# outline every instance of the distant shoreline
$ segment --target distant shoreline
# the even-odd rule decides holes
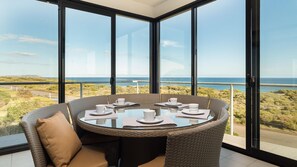
[[[217,89],[222,90],[230,89],[230,83],[233,83],[234,89],[239,90],[245,93],[245,85],[246,79],[241,77],[199,77],[198,80],[198,87],[204,87]],[[128,77],[116,77],[117,86],[138,86],[148,86],[149,82],[149,77]],[[161,77],[161,86],[180,86],[191,87],[191,77]],[[6,78],[8,80],[4,80],[4,82],[8,82],[12,79],[12,82],[22,82],[26,81],[27,82],[34,81],[39,80],[37,81],[48,80],[55,80],[58,78],[52,77],[44,77],[25,75],[27,76],[10,76],[0,77],[0,83],[2,79]],[[99,84],[106,85],[110,85],[110,77],[66,77],[66,82],[72,81],[75,82],[103,82]],[[297,78],[261,78],[261,84],[289,84],[289,85],[297,83]],[[261,86],[260,91],[265,92],[277,91],[283,89],[293,90],[297,90],[297,87],[288,87],[266,86]],[[136,80],[140,81],[138,83],[132,82]],[[242,85],[235,85],[237,84],[244,84]]]

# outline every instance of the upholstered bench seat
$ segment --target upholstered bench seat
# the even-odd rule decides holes
[[[108,163],[105,158],[105,154],[103,150],[97,145],[92,145],[82,146],[76,134],[73,130],[71,125],[69,125],[70,120],[69,119],[68,109],[65,103],[58,104],[41,108],[30,112],[23,117],[21,124],[24,130],[27,140],[29,144],[34,162],[35,167],[54,167],[53,163],[58,166],[69,167],[108,167]]]
[[[81,150],[77,153],[75,157],[73,158],[68,166],[69,167],[84,167],[82,166],[91,167],[108,167],[108,164],[106,160],[105,159],[105,155],[98,147],[94,146],[82,146]],[[49,167],[54,167],[54,165],[50,164],[46,166]]]
[[[68,167],[84,167],[82,166],[89,167],[106,167],[108,166],[108,162],[105,160],[105,156],[104,152],[100,150],[101,149],[95,146],[83,146],[82,148],[77,154],[71,161]]]

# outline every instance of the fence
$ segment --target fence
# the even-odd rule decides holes
[[[240,83],[222,82],[199,82],[196,84],[201,85],[212,85],[223,86],[227,86],[229,87],[230,101],[230,105],[230,134],[233,135],[234,133],[234,86],[243,86],[247,85],[244,83]],[[55,82],[6,82],[4,83],[0,83],[0,86],[5,87],[9,86],[11,90],[12,88],[13,90],[13,85],[17,91],[18,87],[16,86],[27,85],[56,85],[59,83]],[[140,90],[140,84],[149,84],[149,81],[145,80],[129,80],[125,81],[116,82],[120,84],[126,84],[131,85],[135,84],[136,89],[136,93],[138,94]],[[106,82],[67,82],[64,84],[79,84],[80,99],[81,98],[83,98],[84,91],[83,86],[86,84],[102,84],[107,85],[110,83]],[[267,83],[263,84],[260,84],[261,87],[278,87],[293,88],[297,88],[297,84],[272,84]],[[161,81],[161,84],[166,85],[189,85],[192,83],[188,82],[183,82],[165,81]],[[52,98],[52,94],[50,92],[47,97]]]

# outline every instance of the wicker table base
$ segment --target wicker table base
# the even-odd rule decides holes
[[[156,138],[121,138],[120,143],[121,153],[120,167],[136,167],[149,161],[161,154],[165,154],[166,144],[166,137],[158,137]]]

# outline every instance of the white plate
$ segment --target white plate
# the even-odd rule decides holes
[[[114,106],[127,106],[131,104],[129,102],[125,102],[124,104],[113,103]]]
[[[98,113],[95,111],[91,112],[90,115],[95,116],[102,116],[111,114],[113,111],[114,110],[106,110],[102,113]]]
[[[198,110],[194,112],[189,110],[190,109],[183,109],[182,112],[183,114],[190,115],[202,115],[206,112],[200,111]]]
[[[163,119],[161,118],[156,118],[152,121],[147,121],[143,119],[145,118],[140,118],[136,120],[138,121],[137,122],[145,124],[155,124],[163,122]]]
[[[173,104],[169,102],[166,102],[165,105],[170,106],[176,107],[181,105],[183,104],[178,102],[175,104]]]

